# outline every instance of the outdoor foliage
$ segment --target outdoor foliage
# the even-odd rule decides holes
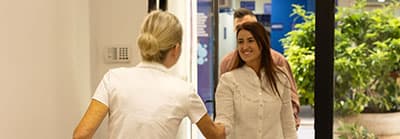
[[[340,121],[339,126],[336,131],[337,131],[338,137],[340,139],[377,139],[377,137],[372,133],[368,131],[365,127],[352,123],[345,123],[341,122]]]
[[[337,12],[335,16],[336,24],[335,32],[334,61],[334,74],[335,92],[334,90],[335,101],[334,105],[336,114],[344,115],[365,112],[389,112],[400,111],[400,87],[396,82],[394,77],[398,72],[400,68],[400,18],[395,16],[395,7],[399,7],[399,3],[392,3],[383,7],[369,11],[365,9],[366,0],[357,0],[357,4],[351,7],[345,8],[337,8]],[[292,16],[297,16],[302,18],[305,22],[295,25],[296,29],[288,33],[282,41],[285,48],[285,53],[292,68],[299,91],[301,104],[305,105],[309,104],[314,106],[314,62],[315,58],[314,54],[315,44],[315,17],[313,13],[306,12],[301,6],[295,5]]]

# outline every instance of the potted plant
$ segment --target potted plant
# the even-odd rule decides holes
[[[395,113],[400,111],[400,86],[395,82],[400,68],[400,19],[395,16],[395,9],[399,7],[399,3],[391,3],[378,9],[366,10],[366,0],[357,0],[355,5],[351,7],[339,7],[335,16],[336,24],[335,32],[334,61],[334,80],[335,84],[334,99],[334,105],[335,115],[343,117],[354,116],[359,118],[360,114],[372,113]],[[291,66],[299,91],[301,104],[305,104],[314,105],[314,75],[315,25],[315,17],[313,13],[306,12],[301,6],[294,5],[293,15],[301,17],[304,22],[294,25],[296,29],[288,33],[282,41],[285,48],[285,54]],[[376,132],[370,129],[371,132]]]

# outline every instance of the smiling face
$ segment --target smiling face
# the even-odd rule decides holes
[[[237,42],[239,54],[240,58],[248,65],[251,67],[253,67],[259,65],[261,58],[261,50],[256,40],[253,36],[248,30],[243,29],[239,31],[237,37]]]

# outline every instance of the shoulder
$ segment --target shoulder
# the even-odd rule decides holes
[[[270,50],[271,54],[272,57],[275,58],[281,58],[285,59],[285,57],[279,52],[271,48]]]
[[[222,63],[226,63],[230,61],[234,58],[235,54],[235,51],[231,51],[233,52],[230,52],[223,57],[221,63],[222,65]]]
[[[279,66],[277,66],[276,76],[277,75],[279,79],[279,80],[285,84],[289,82],[289,77],[288,70],[286,68]]]
[[[230,59],[235,55],[235,51],[232,51],[230,52],[223,57],[223,59]]]
[[[171,75],[170,74],[171,79],[174,83],[178,83],[176,85],[180,87],[182,87],[182,89],[191,90],[193,90],[193,88],[191,84],[189,82],[175,76]]]
[[[128,69],[124,67],[120,67],[118,68],[114,68],[110,69],[104,74],[104,78],[106,78],[110,79],[114,77],[124,73],[124,72]]]
[[[228,71],[229,71],[234,67],[237,62],[234,61],[237,61],[237,51],[235,51],[237,50],[233,51],[224,56],[223,59],[222,58],[219,68],[220,66],[219,73],[217,74],[221,75]]]
[[[226,72],[225,73],[221,75],[221,79],[222,77],[227,78],[231,78],[235,75],[240,74],[243,72],[245,72],[243,69],[243,67],[240,67],[236,68],[230,71]]]
[[[282,67],[286,66],[287,61],[285,57],[280,53],[272,49],[271,50],[271,56],[273,60],[276,65]]]
[[[139,70],[140,69],[135,66],[132,67],[120,67],[109,69],[108,72],[110,74],[123,74],[125,73]]]
[[[125,72],[129,69],[132,69],[136,67],[126,68],[128,67],[117,67],[119,68],[115,68],[109,69],[108,73],[111,74],[117,74]]]
[[[186,94],[187,94],[187,92],[193,93],[195,89],[194,89],[193,85],[189,82],[181,78],[180,78],[176,75],[171,74],[169,73],[165,73],[165,76],[160,80],[164,80],[170,88],[173,88],[173,90]]]
[[[226,72],[221,75],[220,80],[222,80],[226,82],[236,82],[236,78],[238,77],[243,78],[245,78],[247,73],[245,72],[247,71],[242,68],[244,67],[241,67],[234,69],[230,71]]]
[[[133,77],[137,71],[138,68],[134,67],[119,67],[117,68],[113,68],[108,70],[104,76],[105,77],[112,79],[110,78],[116,78],[120,79],[125,78]]]

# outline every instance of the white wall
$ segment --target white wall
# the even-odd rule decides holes
[[[125,0],[90,0],[91,30],[91,43],[92,49],[94,53],[93,59],[95,64],[94,65],[92,82],[92,89],[94,89],[103,76],[110,68],[121,67],[133,66],[137,64],[141,59],[139,54],[139,50],[136,43],[136,38],[138,34],[141,24],[147,14],[147,1]],[[111,64],[105,63],[104,58],[104,49],[111,46],[119,45],[120,43],[131,47],[132,53],[132,59],[130,63],[119,63]]]
[[[0,80],[1,88],[0,107],[1,111],[0,118],[0,138],[5,139],[66,139],[71,138],[73,129],[82,115],[87,106],[90,93],[89,15],[88,0],[1,0],[0,5],[0,62],[1,66],[0,71]]]
[[[92,62],[91,95],[94,93],[95,89],[105,73],[111,68],[122,67],[128,67],[136,65],[141,59],[137,45],[136,40],[141,24],[147,14],[147,1],[137,0],[90,0],[90,24],[91,48],[93,64]],[[104,56],[104,49],[111,46],[119,45],[122,44],[130,47],[132,56],[130,63],[115,63],[113,64],[105,63]],[[97,131],[94,137],[96,139],[107,139],[107,119],[105,119],[100,127]],[[90,99],[85,100],[89,101]]]
[[[2,88],[0,100],[0,108],[2,112],[0,116],[0,138],[21,139],[67,139],[71,137],[73,130],[86,110],[94,90],[104,74],[110,68],[136,65],[140,60],[136,40],[139,28],[147,12],[147,1],[117,0],[109,1],[103,0],[1,0],[0,5],[0,60],[1,65],[0,72],[0,83]],[[131,46],[132,51],[132,62],[124,64],[105,64],[103,57],[103,48],[116,44],[126,44]],[[105,126],[107,121],[104,121],[102,126],[95,135],[96,139],[106,138]],[[187,69],[179,72],[184,78],[188,78],[184,73],[190,72]],[[175,12],[185,16],[181,18],[187,18],[185,14],[178,10]],[[186,28],[190,26],[183,23]]]

